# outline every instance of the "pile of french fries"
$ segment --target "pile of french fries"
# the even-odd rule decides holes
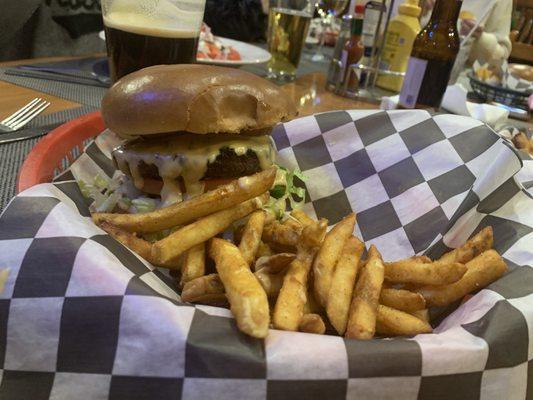
[[[434,306],[447,306],[486,286],[504,274],[508,267],[493,247],[493,228],[486,227],[463,245],[433,261],[424,255],[386,263],[375,246],[370,246],[365,256],[365,244],[353,234],[357,217],[352,213],[327,231],[328,220],[316,221],[300,210],[294,210],[281,222],[263,209],[277,172],[273,169],[240,179],[199,196],[149,213],[133,214],[94,213],[92,220],[112,236],[154,265],[170,269],[180,288],[182,300],[187,302],[230,307],[239,329],[252,337],[265,338],[270,328],[319,334],[334,332],[349,338],[370,339],[376,336],[407,336],[432,332],[428,308]],[[146,241],[141,235],[165,230],[173,229],[167,237],[155,242]],[[209,272],[209,260],[214,261],[214,269]],[[223,239],[229,231],[234,240]]]

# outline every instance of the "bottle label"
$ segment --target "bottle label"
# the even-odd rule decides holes
[[[343,50],[341,54],[341,60],[340,76],[342,81],[343,81],[346,73],[346,71],[348,60],[348,52],[345,50]]]
[[[407,108],[414,108],[416,104],[426,69],[428,61],[414,57],[410,57],[406,73],[400,95],[400,104]]]

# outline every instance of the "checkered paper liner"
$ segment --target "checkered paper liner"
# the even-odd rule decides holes
[[[299,167],[308,177],[306,211],[335,223],[352,210],[358,212],[357,234],[369,245],[376,244],[388,261],[421,252],[435,258],[489,224],[494,228],[495,246],[509,264],[509,273],[441,319],[434,333],[409,338],[363,341],[327,336],[271,330],[266,341],[251,339],[238,331],[227,309],[182,304],[171,280],[92,224],[85,199],[81,195],[73,176],[113,174],[114,168],[108,157],[112,143],[105,135],[90,145],[72,169],[54,183],[35,186],[15,197],[0,219],[0,266],[11,268],[8,280],[0,298],[0,399],[9,399],[327,399],[484,399],[524,399],[533,397],[533,199],[513,177],[521,169],[521,161],[513,149],[487,127],[468,117],[437,115],[416,111],[339,111],[301,118],[278,126],[273,135],[279,150],[279,162],[290,168]]]

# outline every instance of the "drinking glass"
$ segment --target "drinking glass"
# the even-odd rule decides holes
[[[102,0],[102,8],[111,78],[113,82],[125,75],[148,66],[166,64],[195,63],[198,41],[205,8],[205,0]]]

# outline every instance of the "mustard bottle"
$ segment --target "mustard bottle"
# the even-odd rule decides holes
[[[415,38],[421,29],[420,23],[418,18],[422,9],[418,5],[418,0],[406,0],[399,7],[397,16],[392,19],[389,24],[380,64],[380,69],[389,70],[399,72],[406,72],[409,58]],[[403,77],[380,74],[376,83],[379,87],[396,92],[401,90],[403,82]]]

